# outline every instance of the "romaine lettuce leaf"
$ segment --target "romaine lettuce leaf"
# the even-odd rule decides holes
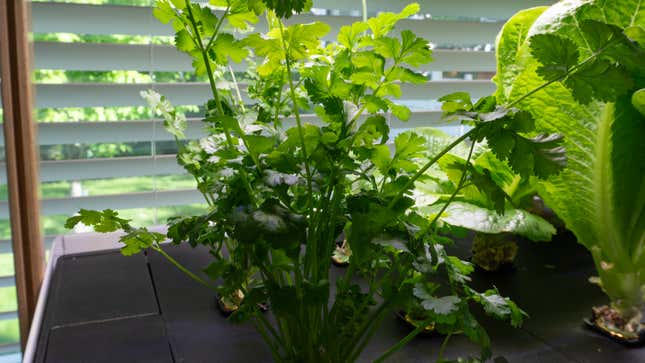
[[[535,118],[538,131],[564,134],[568,165],[563,172],[538,185],[539,194],[575,234],[579,242],[586,246],[593,254],[604,289],[614,304],[624,312],[643,304],[645,281],[645,141],[645,116],[637,111],[638,100],[632,104],[632,94],[645,86],[642,58],[629,59],[624,57],[630,46],[643,48],[643,44],[633,43],[619,46],[602,56],[612,66],[625,59],[618,67],[634,81],[629,90],[613,97],[611,102],[601,102],[593,91],[588,103],[581,104],[581,90],[571,84],[556,82],[520,102],[517,106],[532,113]],[[499,102],[510,102],[543,84],[546,80],[537,71],[543,66],[531,52],[531,37],[543,34],[553,34],[575,43],[579,51],[581,60],[595,54],[593,40],[603,39],[603,34],[591,38],[589,29],[582,29],[580,24],[594,20],[624,29],[645,24],[645,8],[638,0],[598,1],[564,1],[554,5],[535,18],[522,11],[508,22],[515,27],[506,26],[498,38],[498,74],[495,80],[498,87],[497,96]],[[592,88],[609,87],[613,73],[600,74],[588,83]],[[529,29],[525,37],[523,32],[511,31],[519,27]]]

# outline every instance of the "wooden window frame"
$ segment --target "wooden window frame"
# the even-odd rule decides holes
[[[31,49],[28,38],[30,27],[30,13],[26,0],[0,0],[0,73],[2,81],[2,96],[4,120],[5,153],[7,170],[7,178],[13,252],[17,295],[21,345],[24,351],[37,302],[40,287],[44,274],[44,251],[40,228],[39,181],[38,173],[39,167],[37,148],[37,132],[33,117],[31,70]]]

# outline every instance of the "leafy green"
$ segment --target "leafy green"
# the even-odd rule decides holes
[[[556,232],[555,228],[548,222],[542,218],[538,216],[521,209],[507,209],[501,215],[492,210],[468,203],[455,201],[447,207],[441,218],[445,222],[452,225],[466,228],[474,231],[491,234],[508,233],[516,234],[527,238],[534,241],[549,241]],[[444,205],[440,203],[422,209],[423,213],[429,216],[436,214]]]
[[[536,19],[515,19],[529,29],[527,39],[503,31],[498,39],[504,39],[505,44],[519,44],[513,57],[498,49],[498,102],[518,100],[516,106],[533,114],[540,132],[562,132],[569,162],[564,171],[538,184],[540,195],[575,234],[578,240],[592,252],[605,291],[622,314],[628,319],[642,306],[645,263],[645,173],[642,167],[645,163],[645,146],[640,139],[645,133],[645,118],[637,109],[640,102],[633,102],[635,91],[643,87],[643,46],[627,38],[641,39],[639,29],[645,21],[644,10],[637,0],[627,0],[619,2],[591,1],[583,3],[564,3],[551,7]],[[565,77],[528,97],[522,99],[521,95],[542,85],[544,76],[551,74],[543,68],[553,69],[569,64],[548,49],[548,44],[538,45],[544,41],[552,42],[557,37],[557,43],[574,44],[580,54],[580,59],[589,61]]]

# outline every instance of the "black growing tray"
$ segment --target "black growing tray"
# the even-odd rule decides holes
[[[64,256],[58,260],[49,292],[38,343],[35,362],[181,362],[194,363],[203,362],[250,363],[271,361],[270,355],[261,338],[250,325],[234,325],[215,309],[215,298],[210,290],[194,282],[156,253],[127,257],[121,256],[117,250]],[[494,285],[504,294],[511,297],[531,316],[521,329],[514,329],[504,323],[485,317],[480,318],[492,338],[494,362],[645,362],[645,349],[627,348],[585,328],[581,320],[589,316],[591,306],[605,304],[607,299],[598,288],[587,281],[594,273],[592,260],[584,248],[576,244],[572,235],[564,233],[550,243],[534,243],[521,241],[516,270],[506,274],[474,272],[472,285],[481,291]],[[361,358],[362,363],[371,361],[408,333],[411,329],[394,316],[386,318]],[[441,336],[425,335],[416,338],[402,350],[391,357],[390,362],[434,362],[442,340]],[[165,249],[177,260],[197,272],[209,264],[210,256],[205,249],[186,246],[169,246]],[[479,348],[462,336],[453,336],[444,354],[445,359],[478,354]],[[468,255],[469,242],[461,239],[452,251],[464,258]],[[341,273],[341,268],[331,267]]]

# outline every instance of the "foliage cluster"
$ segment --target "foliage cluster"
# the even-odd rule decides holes
[[[528,9],[517,14],[505,25],[497,40],[498,73],[496,77],[498,102],[513,102],[521,109],[535,116],[537,129],[546,132],[556,131],[564,135],[570,165],[561,173],[537,184],[540,195],[575,234],[579,242],[590,250],[594,258],[603,288],[624,318],[639,323],[645,295],[645,146],[645,114],[643,110],[645,79],[645,10],[639,0],[607,1],[594,0],[562,2],[550,7]],[[535,87],[539,89],[529,97],[522,96]]]

